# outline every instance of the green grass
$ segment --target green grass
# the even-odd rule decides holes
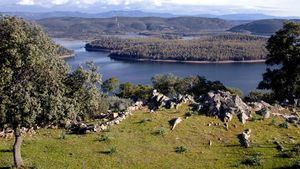
[[[27,166],[44,169],[50,169],[67,168],[71,169],[84,168],[88,169],[103,168],[179,168],[211,168],[215,169],[238,168],[278,168],[294,164],[300,157],[288,158],[283,158],[279,156],[280,153],[273,142],[276,140],[282,144],[285,149],[291,149],[295,144],[300,143],[300,129],[291,124],[288,129],[277,126],[285,121],[276,117],[276,125],[272,125],[272,119],[264,120],[251,121],[243,125],[235,118],[230,122],[228,132],[224,127],[219,119],[208,117],[201,115],[194,115],[188,119],[184,119],[172,132],[170,129],[169,120],[178,117],[183,117],[188,110],[187,106],[183,106],[180,110],[166,110],[153,114],[146,112],[136,112],[130,117],[117,126],[112,127],[108,132],[88,134],[86,135],[72,135],[62,136],[63,130],[53,130],[45,129],[39,130],[37,134],[31,138],[25,137],[22,152],[23,158]],[[14,140],[8,140],[0,139],[0,167],[9,167],[13,164],[11,149]],[[251,137],[252,147],[247,149],[240,146],[237,137],[243,130],[248,128],[252,130]],[[261,166],[255,166],[245,165],[242,162],[254,154],[261,154]],[[187,150],[183,153],[176,153],[177,147],[183,147]],[[163,136],[153,134],[163,128],[165,131]],[[221,125],[215,125],[207,126],[210,121]],[[214,143],[209,147],[209,141]],[[113,138],[108,140],[105,138]],[[104,139],[105,141],[98,140]]]

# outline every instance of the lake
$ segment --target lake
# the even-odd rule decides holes
[[[104,80],[110,77],[117,77],[122,82],[132,82],[136,84],[151,84],[151,77],[157,74],[165,74],[170,73],[181,76],[197,75],[204,76],[210,80],[218,80],[230,87],[240,88],[246,94],[255,89],[260,81],[262,80],[262,73],[265,71],[266,67],[264,63],[240,63],[218,64],[196,64],[174,63],[141,62],[123,61],[119,61],[113,60],[108,57],[108,53],[100,52],[88,52],[84,50],[85,42],[83,41],[59,39],[53,39],[58,43],[66,47],[75,51],[75,57],[66,59],[67,63],[69,63],[72,69],[84,64],[89,61],[93,61],[96,65],[100,67],[100,72],[103,76]]]

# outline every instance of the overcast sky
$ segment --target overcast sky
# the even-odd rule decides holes
[[[0,11],[30,11],[34,12],[51,11],[70,11],[95,12],[103,12],[113,10],[141,10],[151,12],[167,12],[177,14],[221,14],[244,13],[261,13],[282,16],[300,16],[300,0],[0,0]]]

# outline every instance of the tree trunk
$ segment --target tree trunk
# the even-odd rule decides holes
[[[20,129],[18,126],[14,131],[15,138],[15,142],[13,148],[14,163],[16,168],[23,168],[24,166],[24,164],[21,156],[21,152],[22,138],[21,134]]]

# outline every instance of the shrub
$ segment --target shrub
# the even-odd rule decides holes
[[[251,91],[245,98],[246,101],[249,102],[256,102],[265,101],[269,103],[274,103],[275,101],[274,94],[266,91],[260,90],[254,90],[256,91]]]
[[[161,127],[157,130],[156,130],[155,134],[158,135],[162,135],[162,136],[166,134],[166,129],[163,127]]]
[[[120,89],[118,94],[116,95],[122,98],[131,99],[134,101],[138,101],[140,100],[145,101],[149,100],[152,96],[153,87],[147,85],[143,85],[139,84],[140,85],[135,85],[129,82],[128,82],[120,85]]]
[[[153,120],[149,118],[147,118],[142,120],[138,123],[143,123],[150,122]]]
[[[59,138],[62,139],[66,139],[66,132],[67,131],[63,130],[62,131]]]
[[[242,161],[242,164],[253,166],[260,166],[262,163],[261,155],[262,157],[262,155],[258,153],[256,153],[251,156],[247,158]]]
[[[175,150],[176,153],[181,153],[179,154],[187,152],[187,148],[183,146],[178,146],[180,147],[176,147]]]
[[[239,96],[241,98],[245,97],[244,96],[244,93],[242,92],[243,91],[237,88],[235,88],[227,87],[227,88],[231,94]]]
[[[274,125],[275,127],[276,123],[276,118],[273,117],[271,122],[270,125]]]
[[[285,122],[279,125],[279,127],[288,129],[289,128],[289,124],[286,120]]]
[[[105,135],[101,135],[98,140],[101,142],[106,142],[110,140],[111,140],[111,138]]]
[[[206,77],[196,76],[192,76],[183,78],[172,74],[168,74],[164,75],[157,75],[152,78],[152,82],[155,89],[156,89],[161,93],[170,97],[176,96],[179,94],[188,94],[192,95],[196,98],[197,98],[201,95],[205,94],[210,91],[215,91],[220,90],[227,91],[226,87],[220,82],[218,81],[210,81],[205,78]]]
[[[110,97],[108,97],[107,102],[108,100],[109,108],[109,109],[113,111],[113,112],[117,112],[124,111],[132,104],[131,100],[127,99],[124,99],[114,96]]]
[[[279,156],[283,158],[294,158],[300,156],[300,144],[298,144],[294,146],[291,150],[285,151],[280,153]]]
[[[186,112],[185,115],[186,118],[188,118],[192,116],[193,114],[193,112]]]
[[[117,148],[114,146],[110,148],[109,149],[107,152],[108,154],[112,155],[117,153]]]

